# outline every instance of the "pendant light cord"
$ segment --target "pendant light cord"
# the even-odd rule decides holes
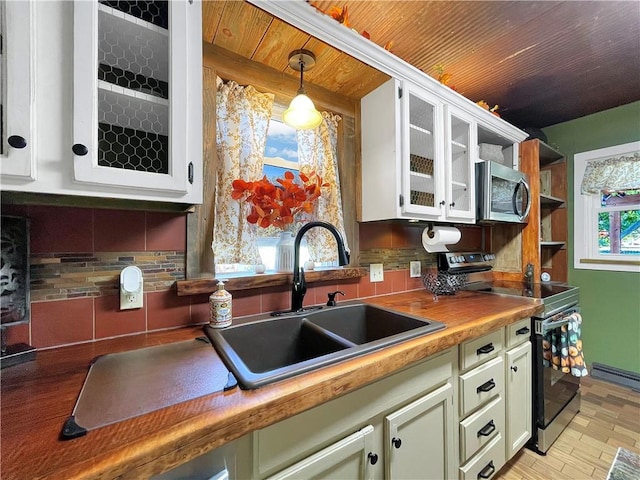
[[[303,83],[304,67],[304,61],[301,56],[299,60],[300,72],[300,85],[299,89],[297,93],[300,94],[304,94],[306,93],[304,89]]]

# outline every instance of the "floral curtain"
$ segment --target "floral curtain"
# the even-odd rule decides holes
[[[636,152],[631,155],[588,161],[586,167],[581,186],[581,194],[600,194],[601,190],[611,191],[635,188],[640,188],[640,152]]]
[[[264,153],[268,127],[274,100],[274,95],[261,93],[251,86],[243,87],[232,81],[224,83],[219,77],[217,83],[216,116],[216,144],[218,160],[217,164],[214,226],[212,246],[215,264],[227,263],[262,264],[258,250],[256,226],[246,221],[250,205],[231,199],[232,183],[234,179],[242,178],[249,181],[258,180],[262,177]]]
[[[347,249],[347,239],[345,235],[337,157],[338,122],[342,119],[338,116],[327,112],[322,112],[323,122],[314,130],[299,130],[297,135],[298,145],[298,158],[301,171],[307,174],[313,170],[330,186],[323,188],[322,194],[316,203],[313,215],[315,219],[333,224],[341,234]],[[319,228],[313,228],[305,235],[311,256],[315,262],[331,262],[337,259],[335,239],[331,233],[325,229]]]

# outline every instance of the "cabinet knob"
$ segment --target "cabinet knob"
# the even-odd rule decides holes
[[[372,452],[369,452],[368,457],[368,459],[371,465],[375,465],[378,461],[378,455]]]
[[[22,149],[26,147],[27,145],[26,139],[24,137],[16,135],[11,135],[13,136],[9,136],[7,140],[9,145],[14,148],[18,149]]]
[[[395,448],[398,449],[401,447],[402,443],[401,439],[399,438],[395,438],[395,436],[392,440],[392,443]]]
[[[516,366],[511,366],[510,368],[513,372],[517,372],[518,371],[518,367]]]
[[[72,149],[73,153],[79,156],[84,156],[88,154],[88,149],[85,145],[81,144],[73,144]]]
[[[455,202],[452,202],[450,205],[451,208],[455,207]]]
[[[443,200],[439,203],[439,205],[444,206],[446,202]]]

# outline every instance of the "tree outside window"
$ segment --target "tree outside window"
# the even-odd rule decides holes
[[[640,209],[628,209],[618,210],[619,207],[640,205],[640,190],[620,190],[604,193],[601,197],[601,207],[603,211],[598,211],[598,245],[600,254],[640,255]]]

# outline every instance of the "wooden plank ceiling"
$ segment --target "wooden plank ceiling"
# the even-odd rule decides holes
[[[325,12],[335,6],[347,9],[350,26],[360,32],[367,31],[372,41],[382,46],[391,43],[391,52],[429,75],[436,76],[435,65],[442,65],[451,76],[450,86],[472,101],[484,100],[492,106],[498,104],[503,118],[520,127],[543,127],[635,101],[640,100],[640,2],[634,1],[372,1],[350,0],[345,1],[319,0],[312,4]],[[311,50],[317,55],[317,66],[305,75],[305,81],[348,97],[358,99],[385,81],[385,75],[243,1],[205,1],[203,5],[203,36],[206,41],[295,77],[297,73],[287,66],[289,51],[302,47]]]

